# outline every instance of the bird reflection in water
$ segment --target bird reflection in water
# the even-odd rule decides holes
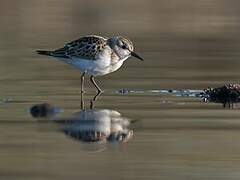
[[[72,116],[62,119],[52,119],[50,120],[57,123],[61,125],[61,130],[68,136],[77,140],[84,142],[106,143],[109,142],[119,142],[124,143],[129,141],[133,136],[133,130],[129,130],[130,122],[129,118],[124,118],[120,113],[114,110],[106,109],[94,109],[94,105],[97,100],[97,98],[100,94],[98,93],[90,102],[90,109],[85,109],[83,97],[83,92],[81,95],[81,111],[72,115]],[[45,115],[47,119],[47,112],[52,112],[47,109],[52,109],[55,107],[50,105],[42,104],[39,105],[34,105],[31,109],[31,113],[34,118],[40,118],[32,112],[40,112],[35,110],[37,106],[40,107],[40,110],[44,110],[44,113],[40,113]],[[43,118],[41,115],[41,119]],[[44,108],[41,107],[44,106]]]
[[[129,119],[122,117],[120,113],[116,111],[107,109],[89,109],[87,110],[83,110],[76,114],[72,117],[66,120],[57,121],[62,125],[63,131],[66,135],[78,140],[85,142],[98,142],[102,143],[111,142],[127,142],[131,139],[133,135],[133,131],[128,129],[130,123]]]

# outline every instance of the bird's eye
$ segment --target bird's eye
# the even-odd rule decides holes
[[[124,45],[122,45],[122,49],[127,49],[127,47],[124,43]]]

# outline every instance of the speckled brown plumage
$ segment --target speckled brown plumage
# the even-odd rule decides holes
[[[67,44],[62,48],[56,50],[52,52],[51,53],[52,56],[63,58],[70,58],[68,57],[74,58],[78,58],[90,60],[96,60],[96,55],[102,51],[103,51],[107,43],[107,40],[104,38],[97,36],[93,35],[89,35],[73,41]]]

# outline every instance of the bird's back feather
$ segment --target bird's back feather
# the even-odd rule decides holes
[[[97,54],[102,52],[107,44],[107,39],[104,38],[99,36],[93,35],[89,35],[73,41],[69,43],[68,43],[63,47],[59,49],[57,49],[53,51],[43,51],[41,50],[37,51],[38,54],[47,55],[59,58],[64,58],[68,59],[72,58],[76,58],[88,60],[96,60],[96,56]]]

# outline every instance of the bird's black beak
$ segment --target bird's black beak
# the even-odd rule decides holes
[[[141,60],[142,61],[143,61],[143,57],[142,59],[139,55],[132,51],[131,54],[133,56]]]

